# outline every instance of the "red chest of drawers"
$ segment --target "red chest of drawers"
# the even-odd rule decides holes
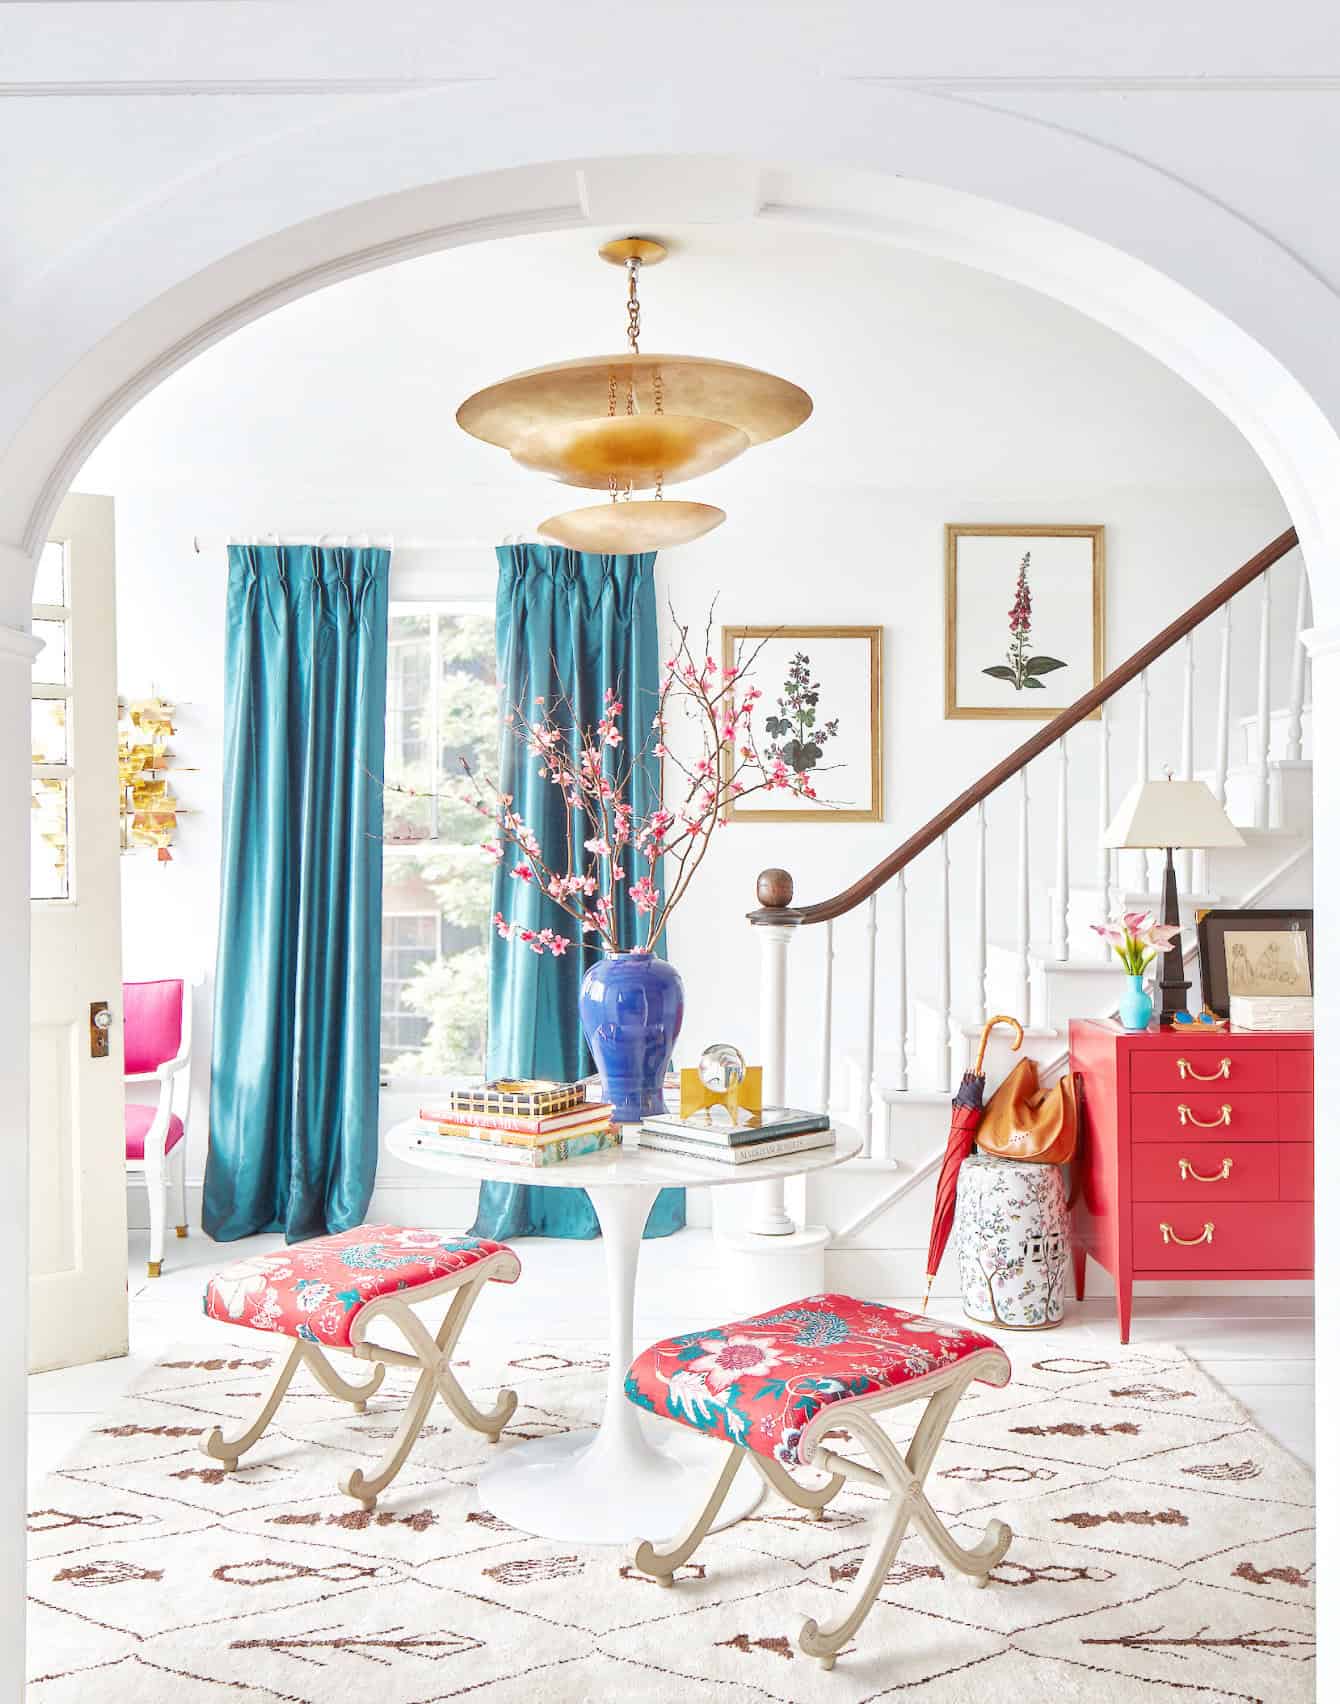
[[[1115,1280],[1121,1341],[1128,1342],[1134,1281],[1311,1278],[1313,1270],[1313,1047],[1311,1034],[1157,1029],[1131,1033],[1111,1021],[1074,1021],[1070,1027],[1071,1067],[1082,1078],[1083,1125],[1077,1163],[1079,1184],[1072,1231],[1076,1294],[1083,1299],[1087,1258],[1093,1257]]]

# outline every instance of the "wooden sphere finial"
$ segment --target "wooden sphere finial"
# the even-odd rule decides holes
[[[757,879],[756,894],[761,905],[768,909],[783,909],[789,907],[794,895],[794,882],[790,872],[780,868],[770,868],[764,870]]]

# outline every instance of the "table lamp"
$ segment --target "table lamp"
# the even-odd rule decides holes
[[[1181,930],[1173,850],[1239,847],[1246,843],[1208,786],[1197,780],[1174,780],[1169,772],[1165,779],[1138,781],[1129,791],[1103,837],[1105,847],[1117,849],[1162,849],[1165,853],[1162,921]],[[1159,962],[1160,1024],[1172,1024],[1175,1013],[1187,1011],[1186,993],[1190,982],[1185,978],[1180,932]]]

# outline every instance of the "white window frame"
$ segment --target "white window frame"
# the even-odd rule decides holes
[[[458,595],[440,598],[398,597],[392,587],[388,608],[388,618],[417,615],[475,616],[495,617],[494,599],[481,593],[477,596]],[[441,1077],[397,1075],[394,1079],[383,1075],[380,1080],[383,1101],[394,1105],[404,1098],[413,1098],[428,1090],[440,1087],[446,1079]],[[437,630],[435,624],[430,638],[431,658],[432,747],[435,752],[441,749],[437,735],[440,686],[440,652],[437,641]],[[434,843],[438,831],[438,805],[435,797],[432,802],[432,835],[412,844],[415,850]],[[394,844],[383,847],[384,871],[386,867],[386,855],[396,853]],[[383,904],[382,917],[387,916]]]

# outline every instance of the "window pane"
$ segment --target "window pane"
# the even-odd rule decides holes
[[[466,795],[461,758],[477,773],[495,771],[498,733],[492,616],[485,614],[405,612],[392,607],[390,620],[385,817],[381,1045],[383,1070],[393,1076],[475,1075],[484,1069],[487,1010],[487,948],[492,869],[478,849],[486,834]]]
[[[43,641],[43,649],[32,663],[32,680],[37,684],[68,685],[67,625],[64,621],[35,619],[32,624],[33,638]]]
[[[59,541],[48,541],[42,549],[35,577],[32,601],[36,604],[57,605],[67,605],[65,561],[65,544]]]
[[[67,719],[68,705],[65,699],[32,699],[32,763],[37,764],[63,764],[69,761],[69,749]]]
[[[69,789],[66,779],[34,777],[32,783],[30,897],[35,900],[69,899],[68,862],[68,835]]]

